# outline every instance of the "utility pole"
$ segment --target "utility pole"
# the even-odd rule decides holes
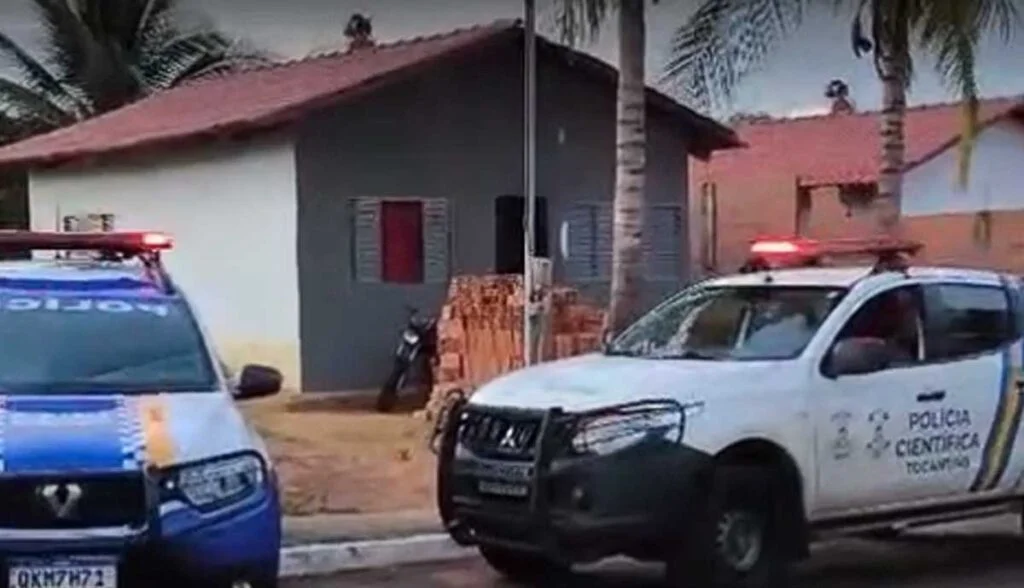
[[[524,68],[524,186],[525,194],[524,219],[524,258],[523,279],[524,301],[523,356],[525,365],[532,365],[535,361],[535,352],[533,343],[535,326],[533,317],[535,280],[533,262],[535,254],[536,178],[535,170],[536,164],[535,138],[536,134],[536,15],[535,0],[524,0],[525,57]]]

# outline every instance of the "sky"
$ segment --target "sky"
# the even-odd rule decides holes
[[[181,0],[194,15],[204,14],[225,31],[289,57],[299,57],[317,50],[344,47],[343,28],[350,15],[359,11],[372,17],[375,35],[380,42],[444,31],[503,18],[522,17],[522,0],[273,0]],[[880,87],[870,58],[855,59],[849,46],[849,17],[845,14],[837,16],[831,10],[809,13],[800,29],[784,42],[760,71],[746,78],[738,90],[734,103],[727,109],[711,113],[721,118],[738,111],[765,111],[781,117],[814,114],[826,109],[828,101],[823,95],[826,84],[834,77],[845,80],[859,109],[877,109],[880,103]],[[1024,69],[1019,68],[1019,56],[1024,49],[1024,34],[1019,34],[1009,45],[994,37],[983,42],[978,61],[980,71],[979,85],[984,96],[1024,95]],[[684,21],[700,0],[662,0],[648,11],[648,72],[652,83],[660,76],[673,30]],[[0,30],[31,48],[37,46],[38,32],[29,0],[0,0]],[[934,73],[930,61],[918,57],[917,74],[909,97],[912,104],[939,102],[955,99]],[[614,64],[617,46],[614,27],[609,25],[595,44],[580,48]],[[539,31],[555,38],[553,0],[537,0]]]

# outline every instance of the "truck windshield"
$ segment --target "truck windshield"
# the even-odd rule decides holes
[[[847,292],[841,288],[769,286],[695,286],[660,305],[627,329],[606,348],[606,354],[665,359],[737,360],[774,360],[791,359],[800,355],[826,318]]]
[[[87,393],[132,393],[212,390],[216,388],[216,377],[198,328],[188,307],[180,299],[158,299],[63,295],[28,296],[8,295],[0,297],[0,340],[4,343],[0,357],[0,392],[8,394]]]

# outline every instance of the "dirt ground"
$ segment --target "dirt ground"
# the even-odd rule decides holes
[[[286,514],[303,515],[322,513],[352,513],[431,508],[434,500],[434,457],[427,447],[428,427],[423,419],[413,416],[409,408],[387,415],[376,414],[372,409],[373,397],[346,398],[281,396],[277,398],[245,404],[244,410],[267,442],[281,477]]]

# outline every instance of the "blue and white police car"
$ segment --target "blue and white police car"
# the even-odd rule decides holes
[[[0,232],[0,252],[53,250],[52,258],[0,262],[0,464],[0,563],[8,588],[111,588],[154,585],[275,587],[281,540],[281,513],[275,476],[264,444],[236,407],[236,401],[278,393],[283,376],[271,367],[251,365],[230,382],[193,308],[160,264],[160,252],[171,247],[171,238],[157,233],[101,233],[91,234]]]

